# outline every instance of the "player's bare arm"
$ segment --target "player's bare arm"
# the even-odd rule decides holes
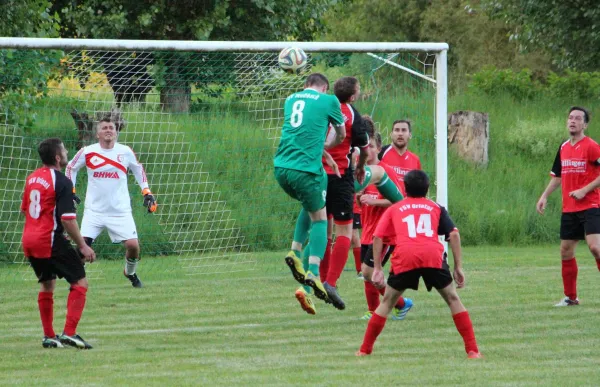
[[[454,263],[454,269],[453,273],[454,279],[456,283],[457,288],[463,288],[465,284],[465,276],[462,270],[462,251],[461,246],[460,235],[458,231],[454,229],[449,235],[449,244],[452,252]]]
[[[326,163],[334,172],[336,176],[341,178],[341,176],[338,165],[330,154],[324,149],[323,152],[323,156],[325,159]]]
[[[374,262],[373,273],[371,277],[371,281],[376,287],[380,289],[385,287],[385,279],[384,274],[382,268],[382,260],[383,242],[381,238],[374,236],[373,239],[373,260]]]
[[[372,197],[368,195],[362,195],[360,198],[360,203],[372,206],[378,207],[382,207],[386,208],[391,206],[392,202],[386,199],[377,199]]]
[[[569,196],[575,198],[576,200],[580,200],[584,198],[588,193],[600,187],[600,174],[599,176],[594,179],[594,180],[584,187],[580,189],[569,192]]]
[[[561,186],[561,177],[552,177],[548,185],[542,194],[540,198],[537,203],[536,208],[538,213],[543,214],[546,207],[548,198],[555,190]]]
[[[85,242],[79,230],[76,219],[61,219],[62,224],[65,230],[68,234],[71,239],[77,246],[86,261],[90,262],[94,262],[96,257],[94,252]]]
[[[326,143],[324,147],[326,149],[330,149],[342,143],[346,136],[346,133],[345,124],[343,123],[339,125],[333,125],[334,131],[335,129],[336,134],[335,138],[329,143]]]

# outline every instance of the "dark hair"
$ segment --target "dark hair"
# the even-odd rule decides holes
[[[350,76],[346,76],[339,79],[335,82],[333,87],[334,93],[338,99],[341,103],[345,103],[349,101],[351,97],[356,91],[358,83],[358,79]]]
[[[328,89],[329,87],[329,82],[326,76],[320,73],[311,73],[306,79],[305,83],[305,87],[316,86],[322,86],[326,85]]]
[[[576,106],[572,106],[569,111],[569,115],[572,111],[578,110],[576,111],[582,111],[584,114],[584,123],[589,123],[590,117],[588,110],[582,107]]]
[[[41,160],[44,165],[52,166],[56,164],[56,160],[55,156],[60,155],[61,151],[62,140],[58,138],[48,138],[40,143],[38,147],[38,152]]]
[[[367,134],[371,137],[374,135],[375,131],[375,124],[371,116],[365,114],[361,116],[361,119],[365,130]]]
[[[426,197],[429,187],[429,179],[427,175],[424,171],[420,170],[410,170],[404,177],[404,181],[406,193],[408,197],[419,198]]]
[[[375,142],[377,147],[380,148],[382,147],[382,138],[381,133],[377,131],[373,134],[372,138]]]
[[[399,123],[406,123],[408,126],[409,132],[413,132],[412,131],[411,121],[407,119],[401,119],[393,122],[392,126],[392,130],[395,125]]]

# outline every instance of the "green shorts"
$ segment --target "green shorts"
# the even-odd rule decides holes
[[[325,207],[327,187],[327,176],[324,171],[320,176],[312,173],[297,170],[275,167],[275,177],[278,183],[289,196],[301,202],[304,209],[309,212],[315,212]]]

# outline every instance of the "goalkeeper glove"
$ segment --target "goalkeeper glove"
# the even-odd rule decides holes
[[[143,203],[144,207],[147,207],[149,213],[151,213],[155,212],[157,208],[157,204],[156,200],[149,189],[145,188],[142,192],[144,196],[144,201]]]
[[[76,191],[74,186],[72,191],[73,195],[73,201],[77,204],[75,205],[79,205],[81,203],[81,199],[76,195]]]

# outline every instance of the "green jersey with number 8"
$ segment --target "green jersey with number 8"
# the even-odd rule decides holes
[[[275,167],[297,170],[321,175],[323,170],[322,161],[322,154],[329,123],[340,126],[345,122],[341,110],[340,103],[336,96],[322,93],[310,88],[293,94],[286,99],[284,107],[284,122],[282,130],[280,143],[274,161]]]

